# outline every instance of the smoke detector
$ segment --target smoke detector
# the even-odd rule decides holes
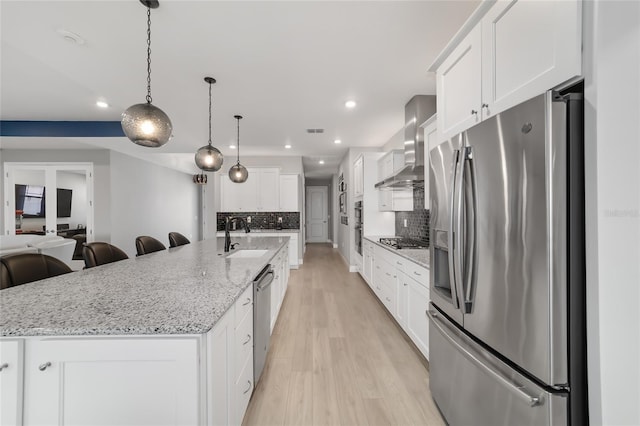
[[[65,40],[71,43],[78,45],[84,45],[85,41],[80,35],[64,29],[58,29],[56,32]]]

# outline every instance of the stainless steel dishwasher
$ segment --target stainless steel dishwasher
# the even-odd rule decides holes
[[[274,274],[271,265],[267,264],[253,281],[254,309],[253,323],[254,333],[254,385],[257,385],[266,361],[270,338],[270,320],[271,316],[270,312],[271,302],[271,284],[274,279]]]

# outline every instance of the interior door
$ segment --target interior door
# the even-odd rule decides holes
[[[328,242],[328,188],[324,186],[308,186],[306,191],[307,215],[307,242],[313,243]]]
[[[5,235],[22,234],[58,235],[68,238],[74,233],[85,233],[87,242],[93,241],[94,216],[93,211],[93,166],[89,163],[5,163]]]

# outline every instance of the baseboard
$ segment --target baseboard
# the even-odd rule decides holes
[[[349,272],[358,272],[357,270],[357,266],[353,265],[350,265],[349,268]]]
[[[337,249],[338,248],[338,244],[334,243],[333,246],[334,249]]]
[[[303,259],[299,259],[298,264],[301,265],[303,264]]]

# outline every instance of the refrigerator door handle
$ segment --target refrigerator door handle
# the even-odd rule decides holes
[[[458,154],[458,159],[459,169],[456,173],[456,180],[453,192],[454,198],[458,201],[455,202],[454,223],[454,268],[457,296],[462,309],[466,313],[464,294],[464,286],[465,276],[463,266],[464,262],[465,248],[464,239],[465,231],[463,222],[465,209],[464,205],[465,191],[465,187],[464,183],[467,158],[467,147],[463,146]]]
[[[464,163],[468,161],[469,181],[463,185],[464,191],[464,195],[460,195],[460,200],[465,200],[465,203],[459,208],[467,214],[464,224],[465,230],[460,234],[464,233],[464,248],[463,246],[464,259],[460,262],[463,266],[464,279],[463,290],[464,297],[463,308],[464,313],[471,313],[473,308],[473,294],[472,287],[474,283],[475,266],[476,228],[476,215],[477,207],[475,166],[473,160],[473,151],[472,147],[466,147],[463,159]]]
[[[488,366],[475,355],[463,347],[446,329],[449,328],[439,317],[439,313],[430,308],[427,312],[429,318],[436,329],[447,341],[463,355],[484,372],[508,389],[522,401],[532,407],[538,406],[544,404],[544,398],[540,395],[533,395],[525,387],[513,382],[512,380]]]
[[[451,189],[449,211],[450,216],[449,219],[448,242],[448,255],[449,277],[452,289],[451,294],[452,303],[456,309],[460,309],[458,287],[455,264],[456,256],[454,245],[454,235],[456,212],[456,191],[457,177],[458,164],[460,156],[460,150],[454,150],[453,155],[453,162],[450,186]]]

